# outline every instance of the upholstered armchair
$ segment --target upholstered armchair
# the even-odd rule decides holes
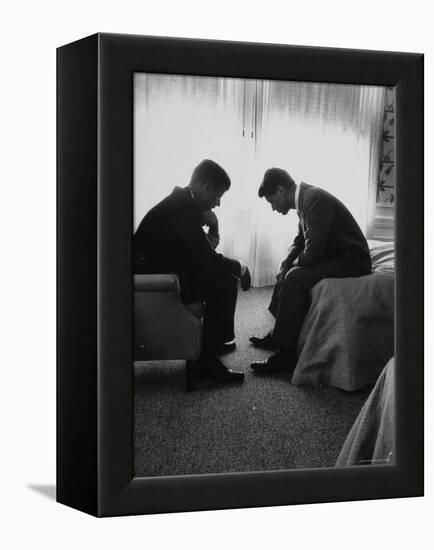
[[[185,305],[181,299],[180,287],[177,275],[171,274],[157,274],[147,275],[134,275],[134,360],[142,361],[186,360],[186,389],[190,392],[193,388],[193,368],[194,362],[199,356],[201,350],[203,305],[199,303]]]

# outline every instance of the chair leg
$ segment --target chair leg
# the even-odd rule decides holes
[[[194,361],[192,360],[187,360],[186,363],[186,392],[190,392],[194,390]]]

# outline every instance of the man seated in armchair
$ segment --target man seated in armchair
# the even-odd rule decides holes
[[[219,241],[217,218],[212,210],[219,205],[223,195],[230,188],[231,182],[225,170],[212,160],[204,160],[194,169],[188,186],[183,188],[177,187],[165,198],[150,210],[143,218],[133,238],[135,273],[177,273],[180,283],[182,300],[186,303],[197,301],[204,301],[203,334],[201,355],[196,365],[196,376],[210,377],[223,382],[238,382],[243,380],[245,373],[230,371],[217,356],[235,348],[234,318],[237,296],[237,284],[240,279],[242,290],[250,289],[250,274],[247,266],[238,261],[217,253],[215,249]],[[203,229],[204,225],[209,226],[207,235]]]

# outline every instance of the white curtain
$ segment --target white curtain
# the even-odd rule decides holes
[[[242,119],[242,80],[204,77],[191,77],[135,73],[134,92],[134,229],[136,229],[144,214],[176,186],[184,187],[188,184],[194,167],[203,159],[208,158],[218,162],[229,173],[235,190],[244,164],[244,143],[241,139]],[[233,189],[223,197],[223,204],[233,198]]]
[[[229,256],[245,261],[251,269],[255,286],[272,285],[278,264],[295,235],[298,219],[292,210],[286,217],[272,212],[266,200],[258,198],[257,191],[265,170],[273,165],[286,169],[297,182],[302,181],[327,189],[346,204],[365,232],[369,232],[369,225],[375,209],[375,190],[382,117],[383,88],[361,86],[146,74],[136,73],[134,91],[134,230],[148,209],[171,191],[175,185],[184,186],[188,184],[193,169],[204,158],[213,159],[224,167],[232,181],[231,189],[223,197],[221,208],[216,211],[220,222],[221,240],[219,250]]]

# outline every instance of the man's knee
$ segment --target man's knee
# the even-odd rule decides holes
[[[238,279],[231,274],[223,274],[218,280],[223,292],[228,292],[226,293],[232,294],[237,293],[238,285]]]
[[[222,273],[217,276],[212,278],[209,285],[209,290],[213,295],[222,297],[227,296],[237,296],[237,285],[238,281],[237,278],[230,274]]]
[[[308,268],[296,266],[291,268],[285,275],[284,284],[285,287],[293,285],[305,287],[307,283],[308,279]]]

